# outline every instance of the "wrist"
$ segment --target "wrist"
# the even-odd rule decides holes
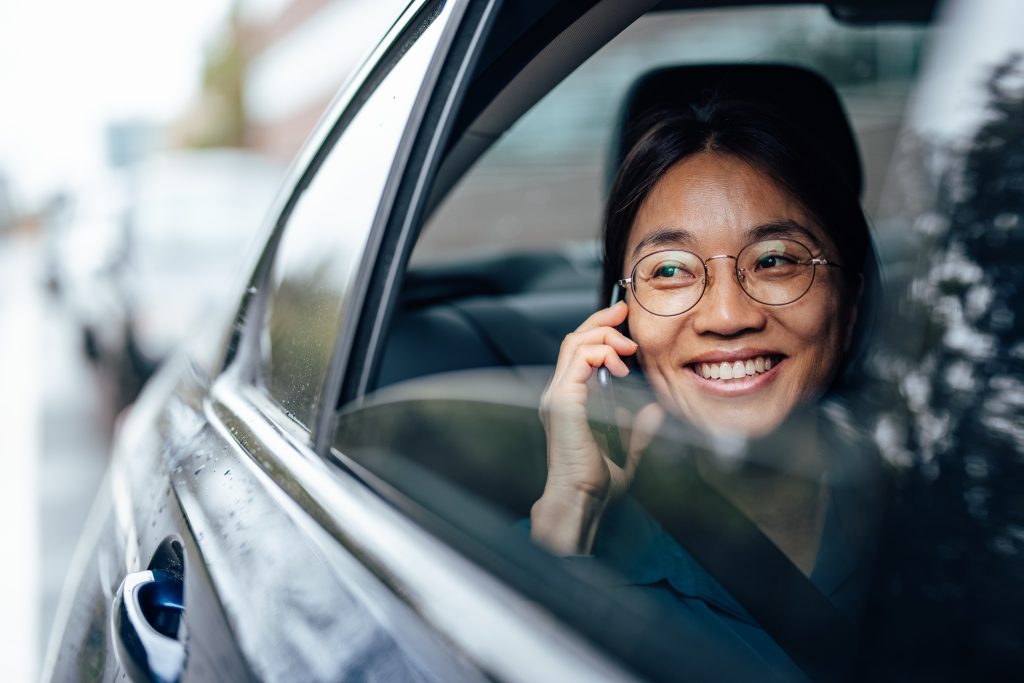
[[[554,554],[562,556],[591,554],[595,537],[607,502],[588,492],[573,488],[553,487],[549,485],[531,509],[531,538],[544,546]]]

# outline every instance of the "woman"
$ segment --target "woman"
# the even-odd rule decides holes
[[[687,422],[710,434],[762,439],[824,396],[838,382],[851,349],[861,293],[862,274],[870,252],[868,230],[855,193],[818,146],[765,107],[743,102],[714,101],[687,111],[658,112],[644,120],[643,131],[621,165],[608,200],[604,227],[606,295],[616,282],[625,289],[624,300],[594,314],[563,341],[554,374],[543,397],[542,414],[548,441],[548,475],[543,493],[531,510],[531,537],[560,556],[615,556],[612,564],[634,583],[669,584],[664,597],[721,620],[762,658],[778,663],[785,659],[762,631],[742,621],[743,611],[706,576],[698,577],[707,590],[694,589],[693,577],[703,571],[641,512],[617,503],[629,489],[646,446],[665,418]],[[831,581],[845,584],[849,568],[823,551],[842,512],[844,498],[830,482],[829,448],[802,449],[805,459],[800,476],[752,465],[717,468],[713,457],[697,458],[699,475],[752,522],[813,582],[819,569],[841,573],[815,582],[828,594]],[[588,424],[587,405],[594,392],[592,376],[602,366],[619,378],[640,370],[656,400],[635,415],[628,455],[621,466],[601,450]]]

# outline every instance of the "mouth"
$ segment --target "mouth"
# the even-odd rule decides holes
[[[717,383],[727,384],[744,380],[767,373],[784,361],[785,357],[780,354],[764,354],[740,359],[731,359],[719,361],[697,362],[691,363],[688,367],[697,375],[703,379]]]

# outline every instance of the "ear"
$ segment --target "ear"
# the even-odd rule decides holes
[[[844,338],[843,351],[844,354],[848,353],[852,345],[854,332],[859,313],[859,309],[864,289],[864,279],[863,275],[858,275],[856,290],[850,298],[851,303],[849,311]]]

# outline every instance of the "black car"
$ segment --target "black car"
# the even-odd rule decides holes
[[[552,556],[531,543],[523,527],[545,477],[545,445],[536,404],[564,336],[600,305],[598,233],[601,205],[623,130],[620,104],[640,78],[663,67],[744,71],[763,64],[764,88],[792,65],[819,74],[835,88],[852,127],[881,266],[863,375],[842,416],[847,444],[869,440],[886,463],[885,522],[871,551],[874,569],[857,630],[838,630],[791,575],[726,544],[708,571],[740,597],[805,676],[825,680],[991,680],[1016,678],[1024,661],[1024,509],[1020,506],[1024,452],[1024,369],[1019,262],[1024,246],[1024,14],[1014,3],[847,0],[812,2],[418,0],[410,4],[321,121],[269,216],[264,249],[230,319],[211,324],[149,384],[120,430],[108,478],[88,525],[43,672],[47,680],[729,680],[766,680],[766,670],[641,597],[619,590],[608,568]],[[646,505],[663,508],[676,489],[667,471],[652,477]],[[799,435],[769,441],[766,456],[783,455]],[[715,516],[699,530],[715,537]]]

